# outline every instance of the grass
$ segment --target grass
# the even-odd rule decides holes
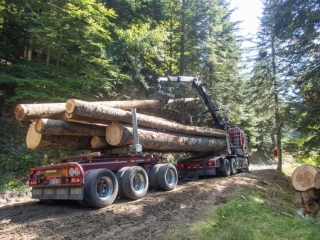
[[[172,239],[176,240],[180,239],[241,240],[286,240],[309,240],[320,239],[320,231],[319,226],[315,220],[311,217],[302,218],[296,213],[300,206],[294,205],[294,191],[292,190],[290,178],[274,170],[268,170],[266,175],[262,175],[263,171],[259,172],[252,176],[253,181],[246,186],[237,187],[230,192],[227,197],[225,203],[209,207],[206,211],[199,214],[199,220],[195,222],[189,223],[179,229],[167,233],[165,239]]]
[[[312,218],[301,219],[298,215],[290,213],[282,212],[281,209],[275,210],[274,207],[268,205],[262,197],[252,195],[246,200],[239,197],[232,199],[227,203],[210,210],[207,216],[202,220],[193,224],[187,228],[181,229],[179,232],[171,233],[168,239],[206,239],[229,240],[235,239],[238,240],[264,240],[277,239],[285,240],[300,239],[298,240],[307,239],[313,240],[316,239],[320,239],[320,235],[319,226],[317,226]]]

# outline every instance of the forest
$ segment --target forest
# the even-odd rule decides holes
[[[319,164],[320,142],[320,5],[318,0],[262,0],[263,11],[257,36],[249,39],[239,34],[239,23],[231,21],[232,10],[228,0],[23,0],[0,0],[0,189],[19,187],[32,166],[48,163],[49,158],[68,155],[73,152],[51,151],[30,151],[25,144],[25,135],[29,124],[16,121],[13,113],[15,106],[20,103],[62,103],[71,98],[90,101],[147,99],[155,90],[157,77],[169,75],[191,76],[200,75],[213,102],[227,113],[231,125],[241,127],[249,135],[252,153],[259,151],[271,156],[276,148],[278,152],[278,170],[282,171],[282,154],[289,154],[300,162]],[[195,125],[207,127],[210,117],[203,104],[182,104],[176,107],[165,108],[157,112],[150,112],[184,124],[190,124],[190,115]],[[178,98],[198,96],[191,86],[167,84],[164,89]],[[247,49],[242,47],[243,40],[252,41],[252,47]]]

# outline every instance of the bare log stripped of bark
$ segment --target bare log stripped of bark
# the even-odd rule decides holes
[[[92,136],[91,143],[91,147],[94,149],[110,149],[111,147],[111,145],[107,143],[106,138],[104,137],[94,136],[93,138]]]
[[[45,150],[88,150],[92,149],[91,147],[90,140],[91,142],[91,137],[81,136],[60,136],[48,135],[40,134],[36,132],[35,127],[36,123],[31,123],[26,137],[26,141],[27,145],[30,149]]]
[[[139,100],[117,101],[111,101],[95,102],[91,102],[89,103],[93,106],[104,106],[122,109],[125,110],[129,110],[133,108],[160,108],[166,105],[176,104],[181,103],[185,103],[195,101],[199,101],[199,98],[183,98],[181,99],[170,99],[167,104],[163,104],[160,100]],[[80,100],[70,99],[66,102],[66,112],[69,113],[73,113],[75,108],[78,106],[78,103],[88,103]]]
[[[63,120],[44,119],[42,118],[37,120],[36,124],[35,129],[39,134],[54,135],[60,135],[81,136],[105,136],[105,131],[106,125],[102,126],[101,125],[85,124],[62,121]]]
[[[303,164],[295,169],[293,172],[292,177],[292,184],[294,188],[298,191],[305,191],[312,188],[316,188],[319,189],[320,187],[320,173],[319,169],[311,165],[305,164]]]
[[[144,147],[142,148],[151,149],[157,152],[157,150],[171,152],[216,152],[224,150],[226,147],[226,142],[224,139],[204,137],[194,136],[181,134],[177,133],[173,133],[163,132],[152,129],[142,129],[140,128],[138,132],[139,136],[139,143]],[[107,127],[106,132],[106,139],[109,144],[115,146],[125,146],[130,145],[134,143],[133,130],[131,127],[122,124],[116,123],[112,123]]]
[[[16,119],[21,121],[24,120],[31,120],[41,118],[64,119],[65,105],[64,103],[50,103],[48,104],[20,104],[16,106],[14,112]]]
[[[225,138],[226,136],[225,131],[210,128],[190,126],[183,125],[178,123],[169,121],[164,119],[152,116],[141,114],[137,114],[138,125],[144,127],[172,132],[182,133],[190,135],[204,136]],[[76,104],[72,114],[66,113],[66,119],[72,119],[76,116],[82,116],[84,120],[85,118],[92,119],[94,118],[102,120],[104,123],[108,124],[110,121],[117,122],[131,123],[132,119],[131,113],[123,110],[100,105],[93,105],[87,102],[80,101],[74,100]]]

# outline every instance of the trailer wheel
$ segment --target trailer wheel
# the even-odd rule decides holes
[[[161,166],[160,167],[157,173],[157,181],[160,188],[161,189],[166,191],[170,191],[174,189],[176,187],[178,180],[178,174],[176,168],[171,164],[165,164]]]
[[[139,166],[134,166],[136,167],[131,167],[124,172],[122,179],[122,189],[124,196],[125,196],[130,199],[135,200],[142,198],[146,193],[148,189],[149,182],[148,177],[146,172],[143,168]]]
[[[96,208],[100,208],[105,207],[113,203],[117,195],[118,191],[118,184],[117,179],[115,175],[112,171],[105,169],[98,169],[90,171],[85,177],[85,202],[90,206]]]
[[[230,176],[231,171],[230,167],[230,163],[228,159],[222,159],[221,162],[221,166],[219,171],[221,176]]]
[[[230,173],[231,175],[235,175],[237,172],[237,166],[235,158],[231,158],[229,159],[230,167]]]
[[[124,167],[120,169],[116,174],[116,175],[118,182],[118,193],[117,197],[121,198],[125,198],[125,196],[123,192],[122,187],[123,176],[126,170],[130,168],[131,167]]]
[[[89,173],[93,171],[94,170],[87,170],[86,172],[85,170],[84,176],[84,180],[85,184],[84,189],[84,196],[83,200],[79,200],[76,202],[80,203],[78,204],[84,207],[89,207],[88,203],[85,201],[86,192],[87,188],[86,190],[86,184],[87,180],[85,179],[88,177],[86,177]]]
[[[157,178],[157,174],[159,170],[160,167],[164,165],[165,164],[158,164],[154,165],[151,169],[149,176],[150,187],[155,190],[159,190],[160,189]]]

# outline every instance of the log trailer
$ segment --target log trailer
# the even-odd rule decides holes
[[[99,152],[61,158],[51,160],[51,165],[34,167],[30,172],[28,181],[31,188],[32,197],[46,203],[58,200],[76,200],[82,205],[97,208],[101,208],[112,204],[116,198],[125,198],[136,200],[144,197],[148,189],[171,191],[177,186],[178,178],[188,180],[196,180],[199,176],[214,175],[229,176],[238,172],[248,170],[249,164],[249,159],[247,154],[248,146],[244,132],[238,127],[228,128],[227,117],[220,117],[217,113],[218,109],[213,104],[206,92],[203,84],[198,77],[178,76],[180,77],[158,77],[158,97],[165,103],[169,98],[161,92],[161,82],[184,82],[191,83],[203,99],[217,129],[225,130],[227,146],[225,150],[220,152],[196,154],[190,158],[179,161],[176,165],[166,163],[166,159],[157,155],[143,155],[141,146],[139,142],[135,108],[132,111],[132,123],[134,131],[134,144],[123,148],[107,151],[103,155]]]

